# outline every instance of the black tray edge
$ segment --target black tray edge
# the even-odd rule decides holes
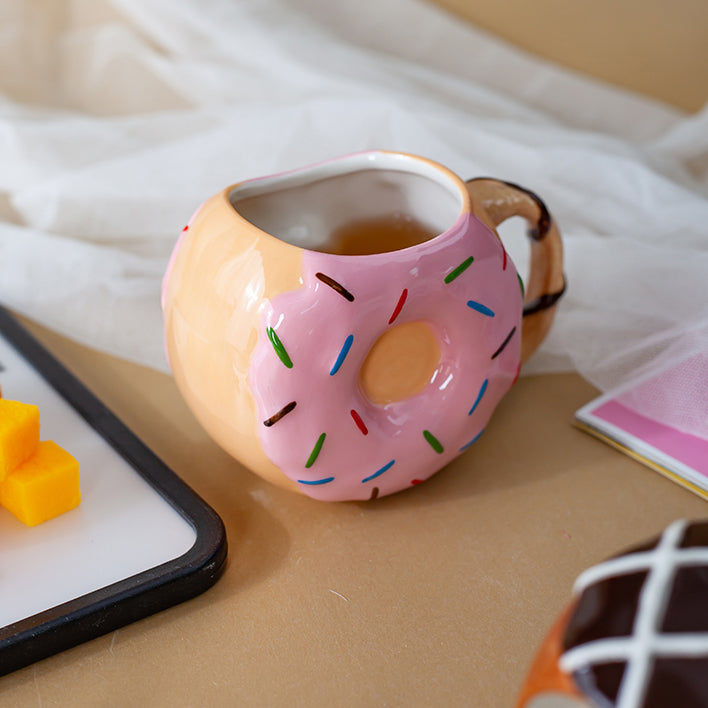
[[[0,629],[0,677],[7,674],[201,594],[216,582],[225,569],[228,547],[224,524],[214,510],[190,488],[71,373],[0,305],[0,332],[68,403],[193,527],[197,535],[194,545],[181,556],[140,573]]]

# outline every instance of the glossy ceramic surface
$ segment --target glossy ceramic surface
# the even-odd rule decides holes
[[[223,191],[201,206],[182,235],[166,275],[163,296],[168,356],[178,385],[200,422],[221,446],[250,469],[279,484],[323,500],[364,500],[398,491],[422,482],[474,443],[482,433],[493,410],[518,375],[521,356],[523,285],[494,230],[473,213],[474,204],[464,183],[440,165],[407,155],[376,152],[354,155],[291,173],[243,183]],[[351,222],[381,219],[393,213],[427,225],[431,238],[399,250],[355,256],[327,252],[330,235]]]

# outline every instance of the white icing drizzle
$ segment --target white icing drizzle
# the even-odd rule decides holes
[[[631,651],[632,637],[619,637],[607,639],[597,640],[569,650],[562,655],[562,669],[568,673],[577,670],[585,665],[626,660]],[[708,655],[708,636],[704,633],[678,633],[669,635],[657,635],[652,642],[652,653],[664,657],[699,657]]]
[[[583,572],[575,583],[574,592],[581,593],[588,587],[608,578],[646,570],[648,574],[640,591],[632,635],[591,641],[567,651],[560,658],[561,669],[569,674],[584,666],[615,661],[626,661],[626,667],[617,698],[616,708],[639,708],[643,702],[650,678],[652,665],[655,656],[675,657],[679,656],[690,657],[708,656],[708,633],[684,633],[660,634],[659,630],[664,616],[674,575],[678,567],[702,564],[708,565],[708,548],[678,548],[688,522],[677,520],[666,529],[655,549],[611,559]]]
[[[646,570],[652,566],[654,550],[633,553],[610,559],[587,569],[580,574],[574,583],[573,594],[579,594],[588,587],[600,581],[609,577],[619,576]],[[688,548],[680,549],[680,553],[674,558],[674,562],[677,567],[704,564],[708,564],[708,548]]]
[[[652,552],[641,552],[627,556],[610,559],[587,569],[580,574],[574,583],[573,590],[574,594],[580,594],[587,588],[607,578],[619,576],[641,571],[645,571],[651,564]]]

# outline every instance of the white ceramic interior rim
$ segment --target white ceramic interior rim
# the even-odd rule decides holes
[[[446,168],[426,159],[407,154],[376,150],[357,153],[271,176],[245,181],[234,186],[228,193],[228,200],[238,214],[266,233],[299,247],[324,250],[329,232],[341,222],[363,216],[377,217],[376,210],[391,209],[391,196],[372,182],[378,178],[387,180],[405,205],[400,210],[431,226],[437,235],[447,232],[465,212],[469,211],[469,194],[460,179]],[[342,186],[334,186],[335,178],[347,179],[345,186],[361,185],[364,180],[373,181],[364,187],[371,192],[359,201]],[[306,213],[304,194],[313,194],[322,189],[332,190],[327,197],[313,197],[313,213]],[[328,179],[332,184],[331,188],[323,186]],[[307,188],[305,193],[296,188]],[[346,207],[341,204],[348,199]]]

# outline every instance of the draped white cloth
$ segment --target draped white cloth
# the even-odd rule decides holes
[[[544,197],[564,234],[568,288],[551,334],[525,372],[576,370],[604,390],[690,356],[697,364],[679,386],[678,408],[665,400],[636,403],[643,410],[708,438],[708,108],[693,116],[588,79],[523,54],[419,0],[379,0],[375,3],[311,0],[3,0],[0,19],[0,302],[84,343],[157,368],[165,368],[159,305],[160,282],[174,241],[197,204],[227,184],[370,147],[419,153],[445,164],[462,177],[489,175],[523,184]],[[526,258],[513,221],[505,232],[518,262]]]

